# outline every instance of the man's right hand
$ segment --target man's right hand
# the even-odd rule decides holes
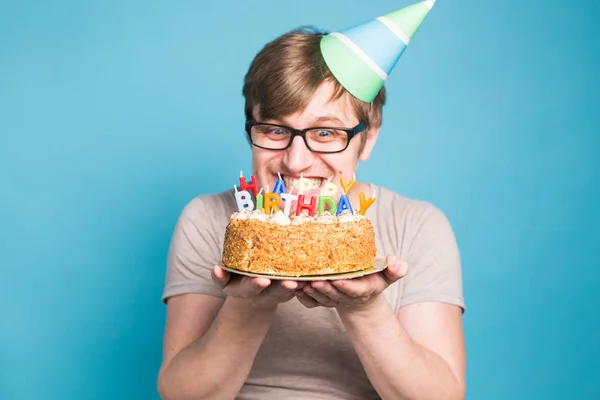
[[[292,299],[295,295],[295,290],[300,289],[304,286],[304,282],[300,282],[291,280],[271,280],[267,278],[257,278],[231,273],[222,269],[219,265],[215,265],[212,271],[212,276],[213,280],[228,296],[243,299],[251,303],[254,307],[262,309],[274,309],[279,303],[283,303]]]

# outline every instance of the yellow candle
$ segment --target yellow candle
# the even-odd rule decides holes
[[[303,194],[306,191],[310,191],[312,185],[309,179],[303,177],[303,173],[301,173],[301,176],[298,182],[298,186],[299,194]]]
[[[276,213],[279,209],[279,204],[281,200],[279,195],[275,193],[266,193],[264,196],[263,200],[264,206],[264,210],[266,214]]]
[[[340,178],[340,183],[345,194],[349,194],[350,191],[354,186],[356,184],[356,180],[352,180],[348,183],[347,184],[344,178]]]
[[[321,196],[329,197],[333,197],[337,194],[338,188],[335,184],[330,182],[330,177],[329,180],[325,182],[321,190]]]
[[[375,197],[371,197],[367,200],[365,200],[365,195],[362,193],[360,193],[359,196],[360,205],[359,214],[364,216],[368,208],[373,204],[376,199]]]

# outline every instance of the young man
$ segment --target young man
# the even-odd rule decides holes
[[[174,234],[169,256],[166,286],[163,299],[169,307],[164,342],[164,359],[158,380],[159,391],[164,400],[203,399],[462,399],[465,391],[465,354],[461,321],[463,305],[459,254],[452,230],[443,213],[429,203],[408,199],[376,185],[359,182],[351,194],[352,207],[359,205],[356,193],[374,193],[377,200],[366,212],[375,227],[378,256],[387,257],[389,267],[380,273],[349,280],[310,282],[282,281],[236,276],[219,268],[224,232],[230,215],[237,209],[233,191],[196,197],[183,209]],[[301,174],[311,180],[315,194],[327,178],[352,180],[359,161],[367,161],[378,137],[386,91],[381,84],[368,99],[332,71],[333,62],[327,62],[322,44],[324,34],[310,31],[294,31],[275,39],[257,55],[247,74],[243,92],[246,100],[247,134],[252,147],[252,166],[261,186],[273,186],[280,172],[288,188],[296,185]],[[337,139],[324,146],[318,138],[336,134]],[[314,128],[301,137],[295,130]]]

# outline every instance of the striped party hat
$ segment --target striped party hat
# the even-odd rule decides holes
[[[357,98],[369,104],[376,96],[390,73],[433,6],[436,0],[425,0],[396,11],[342,31],[332,33],[323,37],[320,45],[322,53],[326,63],[335,77],[345,89]]]

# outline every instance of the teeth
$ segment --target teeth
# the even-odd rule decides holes
[[[307,183],[305,187],[304,186],[304,191],[310,191],[315,190],[321,187],[323,180],[322,178],[303,178]],[[288,192],[290,187],[294,188],[297,193],[300,189],[299,188],[299,183],[300,179],[286,176],[282,176]]]

